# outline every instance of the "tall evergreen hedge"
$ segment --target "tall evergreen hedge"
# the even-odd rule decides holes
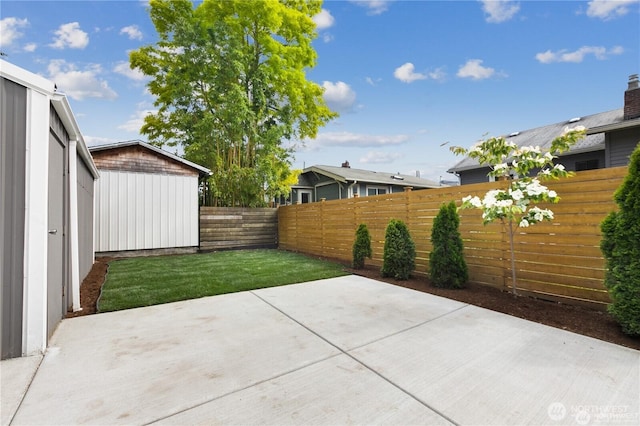
[[[383,264],[381,272],[383,277],[392,277],[401,280],[407,280],[415,268],[415,260],[416,254],[415,245],[410,235],[408,228],[402,220],[391,219],[386,228],[383,256]]]
[[[364,268],[365,258],[371,258],[372,256],[371,238],[366,224],[362,223],[358,227],[356,231],[354,245],[353,243],[352,254],[353,259],[352,264],[354,269],[360,269]]]
[[[468,280],[468,272],[466,263],[463,254],[463,242],[459,230],[459,224],[460,220],[454,201],[441,206],[438,214],[434,220],[431,234],[432,250],[429,256],[429,271],[431,283],[436,287],[445,288],[460,288],[464,287]]]
[[[631,155],[628,173],[621,185],[614,194],[614,198],[619,208],[617,212],[611,212],[601,225],[603,237],[601,241],[601,249],[606,260],[605,286],[608,290],[612,302],[609,306],[609,311],[621,326],[624,333],[634,336],[640,336],[640,143]]]

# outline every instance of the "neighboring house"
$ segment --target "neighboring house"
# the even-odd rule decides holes
[[[93,210],[94,182],[99,176],[65,95],[57,92],[53,82],[0,59],[0,281],[0,322],[2,359],[24,356],[44,351],[55,328],[69,310],[80,310],[80,284],[90,270],[94,261],[93,240]]]
[[[567,170],[574,171],[623,166],[628,164],[630,155],[640,141],[640,86],[637,73],[630,76],[627,89],[624,95],[624,108],[583,117],[577,117],[557,123],[545,126],[512,133],[505,137],[519,146],[539,146],[544,149],[549,149],[553,139],[561,135],[565,128],[572,128],[578,126],[584,126],[587,130],[587,136],[572,147],[570,151],[561,155],[559,160]],[[465,158],[447,172],[454,173],[460,177],[461,184],[468,184],[488,181],[489,168],[480,166],[475,159]]]
[[[199,244],[199,179],[209,176],[210,170],[142,141],[134,140],[105,145],[95,146],[89,148],[101,176],[96,188],[95,251],[103,254],[117,252],[159,249],[192,248],[194,252]]]
[[[304,169],[299,176],[298,183],[292,186],[289,199],[280,201],[291,204],[315,202],[324,199],[329,200],[385,194],[389,193],[402,192],[407,188],[411,188],[415,190],[440,187],[438,183],[419,177],[395,173],[379,172],[351,168],[348,162],[344,162],[341,167],[333,166],[317,165]]]

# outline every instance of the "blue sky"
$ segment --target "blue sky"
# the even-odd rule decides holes
[[[499,135],[591,114],[621,108],[629,74],[640,73],[640,0],[604,1],[343,1],[325,1],[322,13],[315,17],[319,33],[314,45],[318,54],[317,67],[308,71],[308,78],[325,87],[325,100],[341,116],[318,132],[318,137],[296,151],[294,168],[318,164],[339,165],[347,159],[353,168],[413,174],[435,180],[453,178],[445,171],[461,159],[448,152],[451,145],[469,146],[485,135]],[[153,99],[145,90],[145,78],[128,68],[128,51],[155,42],[156,34],[143,1],[1,1],[0,6],[0,47],[8,56],[3,59],[55,81],[60,91],[66,92],[88,145],[132,139],[147,139],[137,132],[145,114],[154,110]]]

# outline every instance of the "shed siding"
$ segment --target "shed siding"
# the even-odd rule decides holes
[[[96,186],[96,239],[95,246],[97,252],[102,252],[198,246],[198,176],[161,175],[144,173],[132,173],[103,170]]]
[[[0,289],[1,359],[22,356],[23,281],[24,269],[23,265],[25,224],[24,217],[25,195],[26,134],[27,92],[25,87],[0,77],[0,246],[0,278],[2,285]]]
[[[139,173],[160,174],[190,176],[198,176],[198,171],[184,164],[140,146],[124,146],[126,147],[115,148],[102,151],[98,150],[94,150],[92,154],[96,167],[100,170],[122,171]]]
[[[78,221],[79,273],[79,278],[81,282],[87,275],[91,269],[94,259],[93,251],[94,243],[94,228],[93,224],[94,208],[94,180],[89,168],[82,159],[78,155],[77,160],[77,186],[78,208]]]

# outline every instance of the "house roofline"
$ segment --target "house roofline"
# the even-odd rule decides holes
[[[344,177],[328,171],[319,167],[315,166],[311,166],[311,167],[306,168],[301,172],[303,173],[310,172],[322,174],[322,175],[327,176],[339,182],[343,183],[347,183],[347,179]]]
[[[640,118],[634,118],[636,119],[627,120],[615,123],[590,128],[586,130],[586,134],[589,135],[607,132],[610,131],[620,130],[628,128],[640,126]]]
[[[368,176],[364,178],[348,178],[324,169],[323,166],[311,166],[302,170],[302,173],[312,172],[326,176],[338,182],[345,184],[351,182],[364,182],[383,185],[394,185],[404,187],[410,187],[424,189],[431,189],[441,187],[438,183],[429,181],[424,179],[427,183],[425,184],[411,180],[407,181],[403,180],[399,180],[392,182],[371,176]],[[358,169],[352,169],[371,173],[373,174],[378,173],[366,170]],[[405,176],[408,179],[413,177],[411,176]],[[348,171],[350,168],[346,168]]]
[[[76,149],[81,157],[87,165],[94,179],[99,178],[99,172],[87,147],[78,125],[75,119],[66,95],[57,93],[55,93],[51,98],[51,103],[53,107],[63,123],[68,134],[71,139],[77,141]]]
[[[201,175],[205,175],[207,176],[211,175],[211,170],[185,159],[140,140],[131,140],[95,146],[89,148],[89,152],[94,152],[125,147],[136,146],[141,146],[162,155],[184,164],[192,168],[199,170]]]

